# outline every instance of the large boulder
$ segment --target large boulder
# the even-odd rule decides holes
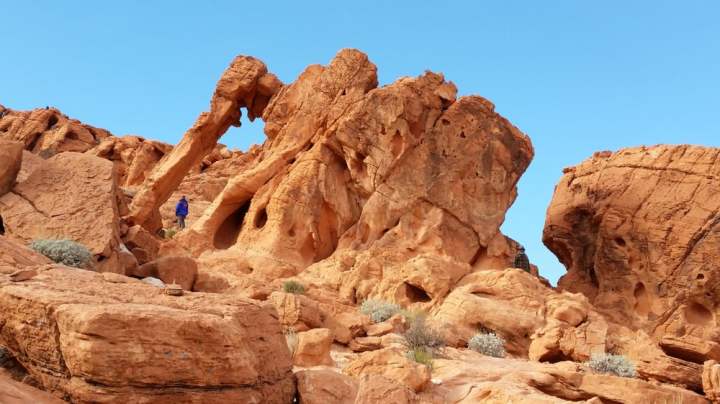
[[[558,281],[561,289],[585,294],[599,311],[612,321],[649,333],[665,354],[699,368],[705,360],[720,358],[720,271],[716,265],[720,247],[720,149],[682,145],[642,147],[599,153],[576,167],[566,169],[548,208],[543,240],[567,268],[567,274]]]
[[[62,267],[54,267],[41,272],[30,281],[14,283],[0,276],[0,342],[45,389],[67,396],[74,402],[124,403],[129,402],[290,402],[294,392],[291,358],[279,323],[272,310],[248,299],[210,294],[186,294],[181,297],[166,296],[160,290],[129,278],[124,281],[93,272]]]
[[[7,233],[27,242],[38,239],[69,239],[85,245],[94,255],[98,269],[104,271],[125,272],[119,261],[118,250],[120,245],[117,185],[112,163],[104,159],[85,154],[66,152],[51,157],[32,171],[26,180],[16,185],[12,192],[0,197],[0,215],[3,219]]]
[[[361,353],[356,359],[348,364],[343,370],[345,374],[356,377],[360,377],[368,375],[381,375],[386,378],[394,381],[416,392],[422,391],[430,384],[431,372],[429,367],[423,364],[417,363],[410,359],[401,351],[395,348],[385,348],[384,349]]]
[[[332,332],[328,329],[324,328],[317,328],[308,331],[297,333],[297,346],[293,354],[293,363],[297,366],[308,367],[322,365],[332,366],[334,364],[330,354],[333,338]]]
[[[0,138],[0,197],[10,191],[14,185],[21,167],[23,147],[23,144],[19,142],[6,140]]]
[[[149,277],[153,277],[161,280],[167,284],[178,284],[185,290],[192,290],[197,274],[197,265],[194,259],[190,257],[180,256],[165,256],[153,261],[140,265],[131,275],[142,278]]]
[[[309,369],[296,372],[299,404],[354,404],[357,394],[358,387],[356,382],[352,378],[341,373],[326,369]]]

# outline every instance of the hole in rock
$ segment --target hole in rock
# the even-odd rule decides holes
[[[588,272],[590,279],[592,283],[595,287],[598,287],[599,285],[598,279],[596,273],[594,269],[594,266],[591,266],[588,270]]]
[[[614,239],[614,241],[617,245],[622,247],[626,246],[626,243],[624,239],[620,237],[618,237]]]
[[[46,130],[50,130],[51,129],[58,123],[58,119],[55,115],[51,115],[48,121],[47,125]]]
[[[705,355],[699,352],[694,351],[690,349],[685,349],[681,347],[668,345],[660,344],[662,351],[667,355],[681,360],[698,364],[703,364],[705,360]]]
[[[642,282],[638,282],[635,287],[634,291],[635,303],[635,310],[640,316],[645,316],[649,313],[650,309],[650,302],[649,297],[644,284]]]
[[[443,118],[442,120],[441,118],[441,123],[446,126],[450,124],[450,121],[447,119]]]
[[[565,361],[572,361],[573,359],[560,350],[553,350],[538,358],[538,361],[541,362],[555,363]]]
[[[403,147],[403,140],[399,130],[397,130],[394,135],[391,142],[391,152],[394,157],[395,157],[399,156],[402,151]]]
[[[267,222],[268,218],[266,208],[264,207],[258,211],[255,216],[254,223],[255,228],[260,229],[264,227]]]
[[[250,206],[251,201],[248,200],[229,215],[225,219],[216,232],[213,241],[214,247],[217,249],[226,249],[235,244],[242,228],[242,224]]]
[[[699,273],[696,277],[697,280],[701,280],[705,278],[704,274],[703,273]],[[0,234],[2,234],[2,219],[0,216]]]
[[[103,255],[99,255],[97,258],[97,262],[99,263],[104,261],[108,258]]]
[[[3,220],[1,214],[0,217],[0,235],[4,235],[5,234],[5,230]]]
[[[466,138],[466,136],[464,132],[462,132],[459,134],[460,138]]]
[[[66,135],[66,138],[72,140],[79,140],[79,136],[74,132],[73,131],[69,131]]]
[[[290,237],[294,237],[296,233],[295,230],[294,225],[288,230],[288,234]]]
[[[712,321],[713,317],[712,312],[703,305],[698,303],[692,303],[685,307],[685,317],[688,322],[692,324],[700,325],[704,325]]]
[[[315,243],[313,238],[311,234],[308,234],[305,239],[300,249],[300,254],[305,261],[311,262],[315,262],[316,251],[315,248]]]
[[[411,284],[407,282],[404,282],[405,295],[411,303],[427,302],[431,301],[431,298],[425,290],[421,288]]]

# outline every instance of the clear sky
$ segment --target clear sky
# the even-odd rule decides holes
[[[116,135],[137,134],[175,144],[201,111],[206,110],[215,83],[235,54],[247,54],[261,58],[284,82],[291,82],[308,64],[327,63],[340,48],[355,47],[367,53],[379,69],[381,85],[403,76],[418,75],[427,69],[440,72],[457,84],[460,94],[479,94],[493,101],[500,112],[531,137],[536,150],[536,158],[519,184],[519,196],[502,228],[506,234],[525,244],[531,259],[553,283],[565,270],[541,242],[545,211],[563,167],[579,163],[596,151],[643,144],[686,143],[720,146],[720,6],[719,0],[651,1],[534,1],[321,1],[252,2],[248,1],[98,1],[2,1],[0,5],[0,103],[16,110],[51,105],[84,122],[111,130]],[[228,131],[221,142],[241,150],[264,139],[261,122]]]

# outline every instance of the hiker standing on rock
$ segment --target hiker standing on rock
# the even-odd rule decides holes
[[[188,214],[189,210],[189,204],[186,198],[186,196],[182,196],[182,197],[179,201],[176,206],[176,214],[178,226],[181,230],[185,228],[185,220]]]
[[[525,250],[523,246],[519,246],[518,251],[515,257],[514,262],[514,267],[521,269],[529,273],[531,272],[530,265],[528,257],[525,253]]]

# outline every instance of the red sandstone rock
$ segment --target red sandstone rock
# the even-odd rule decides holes
[[[75,402],[283,402],[290,402],[294,392],[290,357],[277,319],[270,310],[253,301],[235,296],[188,294],[180,298],[166,296],[155,288],[138,282],[122,283],[106,282],[101,274],[82,270],[57,267],[40,274],[27,283],[13,284],[0,278],[0,341],[45,389],[68,395]]]
[[[0,214],[3,218],[8,233],[27,242],[37,239],[70,239],[86,246],[95,255],[97,266],[102,271],[125,272],[118,259],[118,248],[120,243],[118,223],[117,190],[112,164],[106,160],[84,154],[65,152],[50,158],[32,172],[26,180],[16,185],[12,192],[0,197]]]
[[[322,328],[318,328],[307,331],[297,333],[298,343],[293,355],[293,365],[305,367],[323,365],[333,365],[333,361],[330,355],[330,350],[333,340],[332,332],[328,329]]]
[[[70,119],[55,108],[37,109],[30,111],[16,111],[5,109],[0,119],[0,138],[22,142],[26,150],[39,154],[44,158],[48,158],[58,153],[70,151],[75,152],[84,152],[96,146],[101,140],[111,136],[108,131],[84,124],[74,119]]]
[[[129,274],[140,278],[153,277],[161,280],[167,284],[176,284],[181,286],[185,290],[192,290],[197,274],[197,264],[193,258],[180,256],[166,256],[139,266],[135,272]]]
[[[649,333],[666,354],[697,368],[706,360],[718,357],[720,338],[720,297],[716,286],[720,281],[720,273],[714,265],[720,246],[720,199],[716,193],[720,183],[720,150],[693,146],[657,146],[626,149],[613,153],[599,154],[577,166],[563,176],[548,209],[543,240],[568,268],[568,272],[559,282],[559,288],[585,294],[599,311],[615,322]]]
[[[121,137],[108,137],[104,139],[93,149],[87,152],[89,153],[115,162],[118,178],[119,185],[125,187],[132,187],[141,185],[144,181],[146,176],[160,160],[161,158],[172,150],[172,146],[160,142],[147,140],[141,137],[135,136],[125,136]]]
[[[22,143],[13,141],[4,140],[0,137],[0,197],[10,191],[14,185],[21,167],[23,146]]]
[[[129,220],[135,224],[147,226],[148,221],[161,205],[167,201],[170,196],[193,166],[201,162],[206,155],[212,151],[220,137],[232,125],[239,126],[241,113],[240,108],[247,108],[250,120],[260,115],[270,99],[283,85],[275,76],[267,72],[266,66],[259,60],[251,57],[237,56],[219,80],[211,101],[211,110],[200,115],[192,128],[187,131],[182,140],[153,170],[133,200]]]
[[[422,391],[427,386],[430,381],[431,374],[430,370],[427,366],[415,362],[405,356],[403,352],[394,348],[387,348],[383,349],[362,353],[356,360],[352,362],[343,370],[345,374],[356,377],[360,377],[366,375],[381,375],[389,379],[397,382],[407,387],[416,392]]]
[[[325,369],[313,369],[311,370],[304,370],[296,372],[299,402],[301,404],[354,404],[357,393],[357,383],[351,378],[341,373]]]
[[[277,311],[280,321],[284,328],[296,331],[306,331],[313,328],[321,327],[323,322],[321,312],[317,303],[305,296],[296,294],[279,292],[274,292],[267,298]]]

